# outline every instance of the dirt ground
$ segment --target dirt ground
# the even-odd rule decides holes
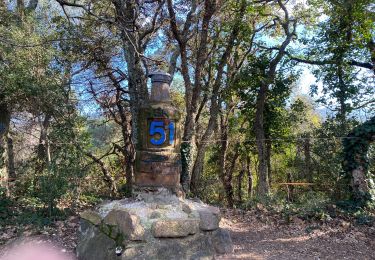
[[[234,246],[234,251],[231,255],[217,256],[217,259],[304,259],[375,259],[375,227],[365,226],[357,226],[342,219],[335,219],[325,223],[304,221],[296,217],[291,219],[290,223],[286,224],[284,220],[277,216],[265,212],[255,211],[223,210],[223,218],[220,226],[229,230],[231,234]],[[13,242],[27,239],[35,241],[50,241],[56,244],[62,252],[73,255],[76,244],[76,233],[79,221],[78,217],[71,217],[67,220],[55,222],[54,226],[39,230],[34,230],[30,227],[22,227],[21,231],[16,227],[6,227],[0,234],[0,257]]]
[[[280,219],[263,213],[234,211],[232,210],[225,213],[226,218],[222,219],[222,227],[227,228],[231,233],[234,246],[234,253],[229,255],[217,257],[220,259],[294,259],[357,259],[375,259],[375,227],[363,226],[356,226],[344,220],[340,219],[333,220],[327,223],[309,223],[297,218],[292,219],[292,223],[286,224]]]

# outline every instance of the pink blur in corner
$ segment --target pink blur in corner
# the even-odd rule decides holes
[[[12,246],[12,248],[7,251],[6,255],[1,258],[0,260],[76,260],[70,255],[69,255],[61,249],[59,249],[50,244],[45,242],[38,243],[30,242],[25,244]]]

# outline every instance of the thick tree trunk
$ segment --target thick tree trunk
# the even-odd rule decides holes
[[[136,20],[139,13],[137,1],[131,0],[113,0],[114,5],[116,10],[116,14],[121,33],[125,58],[127,66],[128,78],[128,89],[130,100],[131,124],[131,142],[128,141],[126,136],[124,136],[125,146],[125,153],[130,153],[125,155],[126,170],[126,184],[127,192],[132,193],[135,151],[132,145],[136,146],[138,138],[137,135],[138,131],[137,127],[138,123],[137,121],[139,108],[148,101],[147,76],[143,68],[142,59],[142,54],[144,50],[143,44],[145,45],[140,35],[142,32],[136,26],[134,21]]]
[[[269,193],[268,169],[267,164],[267,153],[265,140],[264,119],[264,111],[267,89],[268,91],[268,87],[267,82],[261,85],[258,93],[256,107],[256,112],[254,126],[254,130],[256,138],[256,142],[258,154],[258,181],[257,192],[259,197],[266,197]]]
[[[279,6],[283,11],[285,20],[282,24],[283,29],[286,37],[280,46],[279,50],[275,57],[271,60],[269,66],[269,70],[264,74],[265,78],[263,79],[258,92],[256,104],[256,112],[254,124],[254,132],[255,132],[259,163],[258,168],[259,179],[258,188],[258,195],[261,197],[267,196],[269,193],[268,168],[266,158],[267,156],[265,140],[264,117],[265,102],[269,86],[275,80],[277,66],[285,55],[285,51],[287,47],[291,41],[296,32],[297,20],[291,19],[290,18],[288,10],[282,1],[277,1]]]

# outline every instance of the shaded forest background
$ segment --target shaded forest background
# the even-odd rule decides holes
[[[133,189],[135,146],[137,139],[137,112],[139,107],[147,102],[150,84],[146,81],[148,73],[158,69],[169,72],[173,77],[172,89],[173,103],[183,114],[181,185],[189,197],[197,197],[208,203],[229,207],[250,208],[260,203],[280,208],[286,212],[301,209],[321,213],[320,209],[333,202],[348,208],[374,208],[374,147],[371,143],[375,135],[375,41],[375,7],[372,0],[287,1],[281,0],[174,0],[50,1],[32,0],[2,1],[0,7],[0,224],[12,221],[42,221],[68,215],[80,208],[97,203],[103,199],[131,196]],[[309,95],[302,91],[308,70],[316,77],[316,84],[310,86]]]

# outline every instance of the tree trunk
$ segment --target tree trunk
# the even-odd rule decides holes
[[[374,39],[373,41],[372,39],[368,41],[367,46],[369,50],[371,58],[371,60],[373,67],[373,71],[375,75],[375,44]]]
[[[311,167],[311,148],[310,139],[308,138],[306,138],[304,142],[304,149],[305,169],[304,167],[305,172],[304,174],[308,182],[311,183],[313,182],[313,179]]]
[[[9,195],[8,175],[7,154],[7,135],[9,130],[10,122],[10,116],[11,118],[10,112],[5,102],[4,98],[1,94],[0,96],[0,179],[1,187],[5,189],[6,195],[10,196]]]
[[[267,164],[267,153],[265,141],[264,118],[264,110],[266,97],[266,93],[268,89],[267,83],[263,83],[260,88],[258,93],[256,105],[256,112],[254,125],[254,129],[256,138],[256,142],[258,154],[258,183],[257,192],[259,197],[266,197],[269,193],[268,169]]]
[[[246,170],[246,166],[244,162],[242,164],[242,168],[240,172],[237,177],[237,199],[239,204],[242,204],[243,200],[242,199],[242,186],[243,178],[245,174]]]
[[[227,197],[226,178],[225,180],[226,170],[226,162],[228,143],[228,127],[226,123],[223,115],[221,115],[220,118],[220,137],[221,141],[219,160],[219,176],[223,184],[226,195]],[[229,200],[228,203],[229,205]]]
[[[247,156],[246,161],[246,168],[248,179],[248,189],[247,187],[248,198],[249,200],[252,196],[252,190],[253,178],[251,170],[251,160],[250,156]]]
[[[144,71],[142,61],[142,54],[144,50],[143,44],[146,45],[142,40],[140,36],[141,31],[136,27],[135,22],[128,22],[131,21],[135,21],[139,13],[137,1],[131,0],[112,0],[116,10],[116,16],[121,33],[125,58],[127,66],[128,78],[128,90],[130,99],[131,129],[132,144],[131,146],[127,140],[125,143],[125,153],[130,152],[125,156],[126,170],[126,182],[127,192],[132,193],[132,188],[134,165],[135,152],[132,146],[136,146],[138,138],[137,135],[138,130],[137,124],[138,112],[141,105],[147,102],[148,98],[147,80],[147,76]],[[127,139],[125,136],[124,141]]]
[[[288,10],[282,1],[277,1],[279,6],[283,10],[284,14],[285,20],[282,25],[284,32],[286,37],[280,46],[278,52],[270,62],[269,65],[269,70],[265,73],[265,77],[260,84],[260,88],[258,92],[256,104],[256,113],[254,123],[254,130],[255,134],[258,153],[258,158],[259,162],[258,167],[259,180],[258,187],[258,195],[263,198],[269,194],[268,167],[266,157],[267,157],[265,141],[264,116],[265,104],[267,94],[269,86],[274,81],[276,74],[276,70],[279,63],[285,55],[285,51],[287,47],[291,41],[296,32],[297,20],[290,18]],[[290,25],[293,25],[291,30]]]
[[[15,165],[14,156],[14,150],[13,141],[12,137],[8,134],[7,141],[7,153],[8,167],[8,171],[9,181],[14,181],[16,177]]]
[[[271,162],[271,148],[272,150],[271,140],[266,140],[266,146],[267,162],[268,177],[269,187],[271,188],[272,179]]]
[[[233,208],[234,203],[233,196],[234,192],[233,191],[233,187],[232,183],[233,173],[235,168],[236,162],[239,156],[239,149],[236,149],[235,153],[233,156],[230,167],[229,169],[225,171],[224,182],[224,186],[226,194],[226,198],[228,205],[229,208]]]
[[[233,191],[232,178],[233,180],[233,174],[237,159],[239,156],[239,152],[238,145],[240,144],[235,145],[235,152],[232,159],[228,169],[227,168],[226,161],[228,160],[227,156],[228,144],[228,133],[229,129],[228,120],[229,114],[231,109],[226,116],[220,115],[220,131],[221,145],[220,149],[219,170],[219,176],[222,181],[224,188],[228,207],[232,208],[234,203],[233,196],[234,192]]]
[[[294,186],[292,185],[287,184],[286,186],[287,188],[287,201],[289,202],[293,202],[294,198]],[[292,183],[292,176],[290,172],[288,172],[287,175],[287,183]]]

